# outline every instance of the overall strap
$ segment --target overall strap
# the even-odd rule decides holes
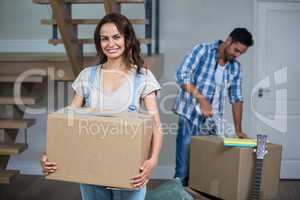
[[[92,67],[91,72],[90,70],[90,74],[89,83],[92,85],[93,84],[97,73],[97,67]]]
[[[86,100],[89,106],[91,106],[91,93],[92,89],[94,86],[94,82],[96,78],[97,72],[97,68],[99,67],[94,66],[96,67],[92,67],[90,71],[89,83],[88,92],[87,98]]]
[[[132,96],[132,100],[128,108],[128,112],[136,112],[137,110],[137,106],[136,106],[138,102],[136,101],[139,100],[138,95],[138,87],[141,79],[141,75],[137,73],[135,73],[133,83],[134,84],[133,87]]]

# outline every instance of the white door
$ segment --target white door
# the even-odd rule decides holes
[[[252,93],[253,129],[253,133],[263,133],[268,135],[269,141],[283,145],[281,174],[281,178],[300,178],[300,65],[300,2],[261,2],[258,0],[256,6],[255,56],[254,81],[254,87]]]

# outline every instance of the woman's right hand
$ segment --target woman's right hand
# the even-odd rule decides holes
[[[50,174],[55,172],[57,169],[57,164],[55,162],[51,162],[49,161],[47,156],[45,152],[42,156],[41,163],[41,164],[43,171],[44,176],[46,176]]]

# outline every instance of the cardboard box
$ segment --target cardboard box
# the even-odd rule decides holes
[[[190,164],[190,172],[189,187],[199,191],[204,192],[219,198],[227,200],[244,200],[248,199],[254,174],[256,155],[251,148],[228,147],[224,147],[222,138],[215,136],[197,136],[192,138]],[[261,184],[262,190],[262,199],[267,200],[278,199],[282,146],[274,144],[267,144],[266,148],[268,153],[264,158]]]
[[[132,177],[138,175],[140,171],[140,167],[144,160],[148,159],[152,136],[152,119],[149,115],[133,113],[108,114],[102,115],[95,112],[83,112],[85,109],[64,109],[63,111],[52,113],[48,115],[47,128],[47,153],[50,161],[58,163],[58,170],[46,178],[50,179],[91,184],[118,188],[133,189],[130,180]]]

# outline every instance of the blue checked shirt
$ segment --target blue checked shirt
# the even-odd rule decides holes
[[[176,72],[176,81],[180,88],[173,107],[173,111],[178,114],[185,117],[198,127],[203,122],[204,118],[195,108],[199,105],[196,99],[189,93],[185,91],[182,87],[183,84],[192,84],[205,96],[210,103],[212,103],[216,86],[215,79],[215,72],[219,55],[219,46],[222,41],[219,40],[213,43],[203,44],[199,44],[194,47],[191,53],[186,56],[183,62]],[[241,66],[239,62],[235,60],[233,60],[226,63],[224,72],[225,78],[224,88],[220,93],[219,115],[223,115],[224,101],[221,100],[226,96],[225,92],[228,92],[230,103],[241,102],[243,101],[242,96],[242,87]]]

